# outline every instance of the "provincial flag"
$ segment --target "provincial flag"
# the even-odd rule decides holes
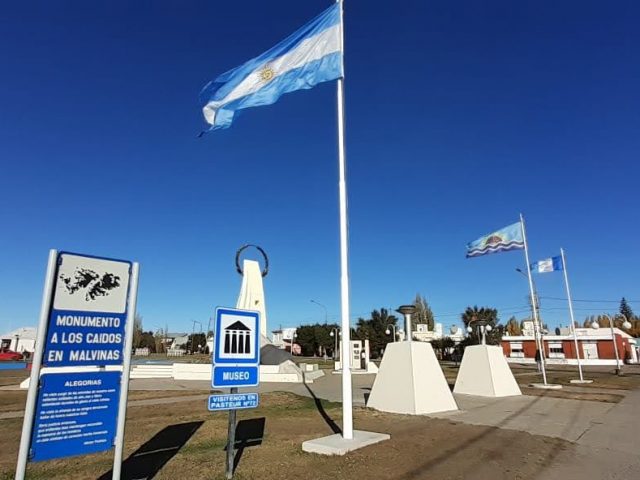
[[[320,83],[343,77],[342,56],[341,3],[336,3],[268,51],[221,75],[206,85],[201,92],[201,97],[204,101],[203,112],[206,122],[211,125],[210,130],[227,128],[231,125],[236,111],[251,107],[273,104],[285,93],[303,89],[309,89]]]
[[[519,249],[524,249],[524,240],[521,222],[517,222],[513,224],[496,231],[467,244],[467,250],[466,257],[469,258],[494,253],[502,252]]]
[[[545,259],[532,263],[530,266],[531,271],[535,273],[546,273],[550,272],[563,270],[562,260],[561,256],[556,256],[549,258]]]

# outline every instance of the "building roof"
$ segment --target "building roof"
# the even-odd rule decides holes
[[[0,338],[9,339],[13,339],[17,337],[24,339],[30,339],[35,340],[37,335],[37,329],[34,327],[21,327],[17,329],[7,333],[0,336]]]
[[[224,330],[239,330],[248,331],[251,329],[250,328],[240,321],[237,321],[232,324],[226,327]]]

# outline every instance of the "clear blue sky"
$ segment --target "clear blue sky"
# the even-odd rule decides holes
[[[36,324],[48,248],[137,260],[141,263],[139,306],[146,329],[190,330],[192,319],[206,323],[215,305],[234,305],[241,282],[234,268],[234,251],[247,241],[263,246],[270,256],[272,271],[265,281],[270,328],[324,320],[324,311],[309,299],[326,304],[331,321],[340,313],[335,82],[285,96],[277,104],[245,111],[229,130],[195,138],[204,125],[197,94],[207,81],[272,46],[329,5],[328,0],[275,2],[15,2],[4,5],[0,21],[0,160],[0,205],[2,272],[0,276],[0,330]],[[554,255],[564,246],[576,299],[617,300],[622,296],[639,301],[638,200],[640,133],[640,3],[633,1],[402,1],[346,0],[346,87],[348,180],[350,208],[352,316],[412,301],[417,291],[428,297],[438,320],[450,326],[468,304],[498,307],[503,322],[514,312],[526,316],[527,282],[513,269],[525,265],[521,251],[465,260],[465,243],[517,220],[519,211],[527,218],[532,260]],[[542,299],[543,317],[550,325],[567,322],[566,302]],[[564,297],[561,274],[537,276],[540,296]],[[617,309],[617,303],[576,303],[578,317]],[[640,302],[630,303],[640,314]]]

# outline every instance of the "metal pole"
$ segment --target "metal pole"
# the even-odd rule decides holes
[[[573,310],[572,301],[568,279],[568,275],[566,265],[566,261],[563,248],[560,249],[561,254],[562,264],[564,276],[567,295],[569,307],[571,326],[571,330],[573,335],[574,343],[575,348],[580,380],[582,382],[584,381],[582,367],[580,357],[579,346],[576,333],[575,326],[574,314]]]
[[[609,320],[612,339],[613,345],[614,345],[614,349],[616,361],[616,375],[620,375],[621,371],[621,367],[620,363],[619,354],[615,337],[614,329],[613,324],[613,318],[607,314],[604,314]]]
[[[119,402],[115,443],[115,447],[112,480],[119,480],[121,475],[122,462],[123,454],[127,403],[128,399],[129,382],[131,363],[131,357],[136,310],[139,272],[139,264],[135,261],[132,266],[131,275],[131,282],[127,308],[126,329],[124,349],[124,355],[121,379],[121,388]]]
[[[405,328],[407,333],[407,337],[405,341],[412,342],[412,331],[411,314],[405,314]]]
[[[236,418],[237,409],[234,409],[229,410],[228,433],[226,460],[226,479],[228,480],[232,479],[234,467],[235,449]],[[230,388],[230,394],[235,394],[238,392],[238,388]]]
[[[340,234],[341,270],[341,311],[342,341],[342,393],[343,424],[342,433],[344,439],[353,439],[352,383],[350,364],[350,333],[349,300],[348,248],[348,229],[346,175],[346,160],[344,122],[345,113],[344,100],[344,30],[342,0],[337,0],[340,5],[340,26],[341,34],[340,43],[342,55],[342,77],[337,80],[337,95],[339,178]]]
[[[544,385],[547,385],[544,349],[540,333],[541,327],[539,323],[537,308],[537,302],[534,291],[529,258],[528,249],[524,219],[522,214],[520,214],[520,219],[523,238],[527,273],[530,291],[534,321],[534,328],[537,346],[540,352],[541,363],[541,367]]]
[[[51,249],[49,253],[40,313],[29,385],[25,407],[24,417],[15,476],[15,480],[23,480],[25,476],[30,446],[33,423],[38,391],[40,372],[46,339],[47,327],[51,306],[58,254],[57,250]]]

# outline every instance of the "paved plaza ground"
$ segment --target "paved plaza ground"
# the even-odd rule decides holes
[[[364,405],[374,379],[374,375],[353,375],[355,428],[392,434],[391,440],[341,457],[324,457],[302,453],[300,446],[303,441],[333,433],[341,425],[341,375],[331,373],[309,385],[287,384],[261,384],[261,407],[240,413],[240,452],[236,478],[369,479],[558,479],[621,479],[640,478],[640,453],[636,445],[640,432],[640,367],[627,366],[623,378],[612,375],[610,368],[591,368],[587,376],[595,380],[592,385],[576,386],[569,383],[576,373],[568,367],[551,367],[550,380],[564,385],[561,391],[532,390],[528,385],[539,380],[539,375],[530,367],[514,366],[514,373],[523,390],[524,396],[495,399],[456,395],[460,411],[419,417],[387,414],[367,409]],[[127,425],[125,478],[222,478],[227,415],[207,413],[205,401],[210,391],[209,382],[138,379],[132,380]],[[12,389],[24,372],[6,372],[0,379],[0,479],[12,478],[21,426],[25,392]],[[30,465],[29,478],[98,478],[109,472],[111,457],[108,453]],[[444,365],[445,374],[452,384],[457,368],[453,365]]]

